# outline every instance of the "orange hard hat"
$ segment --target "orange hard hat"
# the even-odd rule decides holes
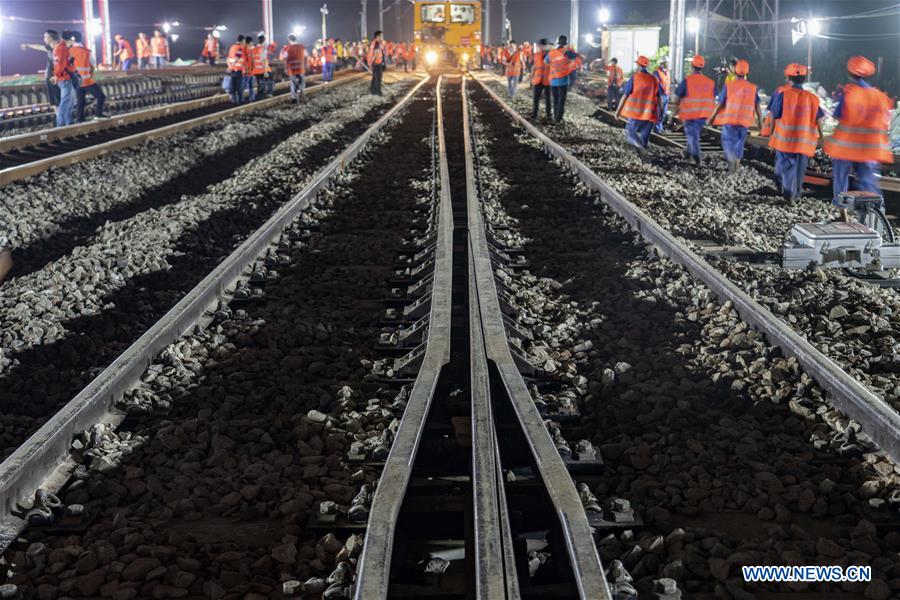
[[[645,56],[642,56],[642,55],[637,58],[636,63],[640,66],[644,67],[648,67],[649,65],[649,59]]]
[[[876,70],[875,64],[873,62],[862,56],[852,56],[847,63],[847,69],[850,74],[859,77],[869,77],[875,74]]]
[[[704,57],[699,55],[695,55],[691,62],[692,67],[703,68],[705,65],[705,61]]]
[[[787,77],[800,76],[804,76],[808,75],[808,71],[806,66],[796,63],[789,63],[786,67],[783,74]]]
[[[744,76],[748,74],[750,69],[749,61],[743,60],[738,60],[734,68],[735,75]]]

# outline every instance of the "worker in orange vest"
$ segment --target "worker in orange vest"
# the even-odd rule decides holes
[[[537,119],[538,115],[541,96],[545,96],[546,116],[549,121],[553,117],[552,110],[549,66],[548,59],[548,53],[551,48],[549,41],[545,38],[541,38],[538,43],[536,50],[533,55],[532,81],[533,95],[533,102],[532,119]]]
[[[691,64],[693,72],[680,82],[675,91],[674,116],[682,121],[686,137],[686,148],[683,155],[686,158],[692,158],[699,167],[701,161],[700,138],[704,127],[708,119],[716,107],[715,90],[715,81],[702,74],[705,63],[705,58],[697,54],[692,60]]]
[[[557,42],[557,47],[549,51],[545,59],[549,64],[549,74],[554,115],[554,121],[559,124],[563,119],[570,77],[574,69],[574,62],[578,56],[573,50],[569,48],[567,36],[559,35]]]
[[[792,63],[785,68],[785,83],[777,88],[773,93],[769,101],[769,109],[763,121],[762,127],[759,134],[764,137],[769,137],[772,135],[773,123],[771,108],[774,98],[793,86],[788,72],[794,68],[797,63]],[[781,192],[781,178],[782,158],[780,154],[776,152],[774,170]]]
[[[137,57],[139,62],[139,69],[149,69],[151,54],[150,42],[146,33],[140,32],[137,40],[136,41]]]
[[[381,83],[386,61],[385,48],[382,31],[379,30],[375,32],[367,53],[367,62],[372,73],[372,78],[370,88],[370,94],[382,96]]]
[[[81,44],[81,33],[72,31],[66,40],[73,66],[80,79],[80,84],[76,91],[76,122],[84,122],[85,116],[86,96],[89,92],[96,102],[95,115],[97,119],[105,118],[103,113],[106,97],[99,85],[93,78],[95,64],[91,52]]]
[[[407,67],[412,71],[416,71],[416,48],[414,43],[410,42],[407,46],[405,56],[405,62]]]
[[[207,37],[204,42],[201,55],[203,62],[207,62],[211,66],[215,66],[216,61],[219,57],[219,41],[212,32],[207,35]]]
[[[648,72],[649,60],[646,56],[639,56],[636,62],[638,68],[626,84],[623,90],[623,95],[616,113],[617,118],[623,117],[627,119],[626,130],[626,140],[634,146],[641,159],[646,159],[649,139],[655,125],[661,118],[661,89],[659,80]]]
[[[889,143],[889,112],[891,105],[889,98],[882,92],[868,83],[865,79],[876,74],[875,64],[863,56],[852,56],[847,63],[847,70],[851,81],[845,85],[833,115],[839,122],[831,137],[824,140],[824,151],[831,157],[834,199],[838,198],[839,194],[848,190],[851,171],[855,172],[855,187],[860,190],[881,194],[878,179],[880,171],[878,163],[892,163],[894,159]]]
[[[788,201],[799,199],[802,191],[802,185],[809,158],[814,155],[821,135],[821,119],[825,116],[819,105],[819,97],[803,89],[802,85],[806,80],[808,71],[806,66],[793,63],[784,70],[792,83],[791,87],[774,96],[769,106],[774,125],[769,146],[776,150],[776,155],[780,160],[780,169],[778,173],[784,198]]]
[[[170,58],[170,52],[167,40],[161,31],[155,29],[153,38],[150,39],[151,57],[151,63],[154,69],[160,69],[165,67]]]
[[[613,57],[610,62],[606,67],[607,75],[607,110],[615,110],[618,106],[621,93],[621,88],[624,82],[624,73],[621,67],[619,67],[617,58]]]
[[[243,83],[244,75],[247,70],[247,62],[248,58],[244,41],[244,35],[238,35],[236,41],[229,49],[226,62],[231,83],[230,91],[233,104],[241,104],[243,101]]]
[[[664,56],[660,61],[659,65],[653,74],[660,83],[661,99],[661,110],[662,118],[656,125],[656,130],[661,133],[664,129],[670,94],[670,74],[668,68],[668,60]]]
[[[271,80],[271,69],[268,58],[268,53],[265,35],[261,34],[257,38],[256,43],[251,50],[251,64],[252,62],[251,74],[254,78],[256,89],[255,94],[251,88],[251,101],[264,98],[269,94],[269,84]]]
[[[285,72],[290,81],[290,92],[292,100],[296,103],[299,103],[300,97],[305,91],[305,81],[306,51],[305,46],[297,43],[297,37],[293,34],[288,35],[288,43],[282,49],[280,53],[280,58],[284,64]]]
[[[721,126],[721,140],[729,173],[737,173],[744,151],[744,145],[749,129],[754,123],[754,115],[757,127],[761,128],[761,119],[757,86],[746,80],[749,70],[749,63],[745,60],[739,60],[735,66],[734,71],[736,77],[725,85],[718,103],[711,117],[712,122]]]
[[[65,42],[60,38],[60,34],[54,30],[47,30],[44,34],[45,44],[52,47],[53,75],[49,82],[59,87],[60,95],[59,103],[56,108],[56,127],[70,125],[72,121],[72,112],[75,94],[72,81],[69,50]]]
[[[515,41],[511,39],[507,45],[507,50],[504,56],[505,75],[507,79],[508,98],[512,98],[516,95],[517,88],[522,72],[524,62],[524,58]]]
[[[113,55],[118,59],[121,69],[125,71],[129,70],[133,62],[135,55],[131,43],[120,34],[116,34],[114,38],[117,44],[117,48]]]
[[[333,39],[327,39],[322,49],[323,68],[322,71],[322,82],[328,82],[333,81],[334,75],[334,70],[336,58],[336,51]]]

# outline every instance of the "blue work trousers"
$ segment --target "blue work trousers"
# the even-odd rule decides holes
[[[639,148],[646,149],[649,143],[649,139],[655,125],[655,121],[651,121],[632,119],[628,119],[626,127],[626,138],[629,143]]]
[[[851,171],[856,175],[853,189],[875,193],[882,194],[878,181],[880,170],[879,162],[853,162],[845,160],[832,159],[833,192],[835,201],[841,192],[849,191],[850,187],[849,183]]]
[[[507,85],[508,97],[511,98],[515,97],[519,80],[519,76],[507,76]]]
[[[656,123],[655,128],[657,132],[663,132],[664,124],[667,112],[667,108],[669,101],[669,96],[665,94],[661,94],[661,113],[662,117],[659,122]]]
[[[746,127],[737,125],[723,125],[721,131],[721,137],[722,147],[727,161],[739,160],[743,158],[745,141],[749,130]]]
[[[686,139],[686,150],[690,156],[698,157],[701,156],[700,143],[701,134],[706,123],[706,118],[694,119],[684,121],[683,123]]]
[[[322,69],[322,76],[321,80],[324,82],[328,82],[333,81],[334,71],[334,62],[324,62]]]
[[[75,99],[75,92],[71,80],[67,79],[65,80],[58,80],[58,85],[60,92],[60,100],[56,112],[56,126],[58,127],[72,124],[72,116]]]
[[[801,196],[803,180],[807,168],[809,157],[803,154],[776,151],[776,169],[781,185],[781,189],[784,194],[790,194],[790,198],[798,198]]]

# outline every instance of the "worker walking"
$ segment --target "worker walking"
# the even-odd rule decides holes
[[[68,125],[72,123],[72,112],[75,94],[71,80],[70,61],[70,54],[66,43],[60,39],[59,32],[49,29],[44,36],[45,42],[53,46],[53,76],[50,81],[59,87],[60,93],[60,100],[56,110],[56,127]]]
[[[238,35],[236,42],[230,47],[226,61],[228,69],[228,75],[231,80],[230,92],[233,104],[241,104],[243,101],[243,81],[247,63],[246,48],[244,44],[244,35]]]
[[[610,62],[606,67],[607,75],[607,109],[611,111],[616,110],[620,100],[621,90],[624,80],[624,73],[622,69],[618,64],[617,58],[613,57]]]
[[[382,95],[381,86],[383,73],[385,68],[386,58],[386,54],[382,31],[378,29],[375,33],[367,53],[367,61],[372,74],[372,78],[370,88],[370,94],[380,96]]]
[[[889,111],[892,103],[885,94],[867,82],[866,78],[876,75],[875,64],[863,56],[852,56],[846,66],[851,81],[844,85],[843,92],[834,111],[834,116],[839,122],[832,136],[824,141],[825,152],[832,160],[833,193],[836,201],[839,194],[848,190],[851,171],[855,174],[855,187],[860,190],[881,194],[878,179],[880,172],[879,163],[892,163],[894,159],[889,143]]]
[[[260,34],[257,38],[257,42],[251,49],[250,55],[252,67],[251,72],[255,83],[256,90],[255,95],[251,87],[251,101],[264,98],[268,95],[268,85],[271,75],[271,69],[269,64],[266,40],[264,35]]]
[[[615,117],[627,119],[626,130],[626,140],[635,147],[638,154],[642,159],[646,158],[649,139],[655,125],[661,118],[661,87],[658,79],[648,72],[649,60],[646,56],[639,56],[636,62],[638,68],[626,84]]]
[[[802,185],[809,157],[814,155],[821,132],[821,120],[825,115],[819,105],[819,98],[801,87],[807,76],[807,67],[793,62],[784,70],[792,83],[791,87],[774,96],[770,105],[770,112],[774,123],[769,146],[775,150],[780,164],[779,176],[783,197],[789,201],[799,199],[802,192]]]
[[[328,39],[325,43],[322,49],[323,66],[322,67],[322,82],[333,82],[336,57],[336,51],[333,39]]]
[[[777,88],[773,92],[769,102],[769,109],[765,117],[759,134],[764,137],[771,137],[773,129],[773,122],[771,108],[775,98],[786,90],[792,87],[792,83],[787,72],[797,63],[793,63],[785,69],[785,83]],[[781,184],[781,178],[782,158],[780,154],[776,152],[774,170],[779,187],[779,191],[783,191]]]
[[[761,128],[761,118],[757,86],[746,80],[749,70],[749,63],[745,60],[738,60],[734,70],[735,78],[725,85],[718,104],[711,117],[712,122],[721,126],[721,139],[729,173],[737,172],[744,153],[744,147],[749,128],[754,122],[754,116],[758,128]]]
[[[280,57],[284,64],[286,73],[290,81],[290,92],[292,100],[296,103],[299,103],[300,97],[305,91],[305,69],[306,55],[305,46],[297,43],[296,35],[290,34],[288,37],[288,44],[284,46],[280,54]]]
[[[68,42],[70,54],[75,71],[78,75],[80,82],[78,87],[75,91],[76,95],[76,122],[85,122],[86,95],[90,93],[96,102],[95,116],[99,119],[105,118],[103,113],[106,97],[100,86],[93,78],[95,67],[91,51],[85,48],[81,43],[81,34],[77,32],[71,32]]]
[[[674,116],[682,121],[686,137],[686,148],[683,154],[685,158],[692,158],[697,165],[701,164],[702,157],[700,147],[700,139],[704,126],[716,107],[715,90],[715,82],[701,72],[705,66],[705,58],[696,54],[691,62],[693,72],[681,81],[675,91]]]
[[[563,119],[569,83],[569,77],[572,72],[577,54],[568,47],[567,35],[559,35],[557,42],[557,47],[549,51],[547,58],[549,62],[549,73],[554,115],[554,121],[559,124]]]
[[[511,100],[515,96],[520,77],[522,76],[523,65],[524,61],[522,53],[514,40],[510,40],[507,45],[506,53],[504,54],[505,72],[507,80],[507,86],[508,96]]]
[[[656,124],[656,131],[661,132],[664,130],[670,94],[670,75],[668,69],[668,63],[667,58],[663,57],[653,74],[660,83],[661,99],[661,105],[660,110],[662,117]]]
[[[548,59],[548,53],[551,47],[547,39],[543,38],[538,41],[537,51],[533,55],[532,83],[533,93],[533,102],[532,119],[537,119],[542,94],[545,98],[546,114],[548,120],[553,118],[551,98],[550,75]]]

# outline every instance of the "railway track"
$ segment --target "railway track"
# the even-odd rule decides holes
[[[630,598],[640,593],[665,600],[786,591],[775,584],[744,590],[739,566],[754,564],[866,564],[873,567],[873,583],[809,586],[797,596],[889,598],[896,590],[897,506],[892,464],[831,406],[843,408],[886,453],[897,457],[897,414],[602,180],[597,174],[504,105],[490,89],[463,78],[422,82],[338,156],[79,395],[0,466],[5,556],[14,586],[76,596],[116,593],[124,597],[276,597],[302,594],[332,598]],[[60,490],[61,506],[45,494],[33,501],[35,489]],[[36,522],[22,536],[21,509]]]
[[[128,113],[107,119],[0,138],[0,186],[40,173],[50,168],[69,165],[180,132],[189,130],[226,118],[283,104],[290,99],[288,84],[282,83],[277,85],[273,96],[256,102],[236,107],[232,105],[228,96],[221,94]],[[306,94],[314,96],[323,90],[360,80],[366,76],[360,73],[339,72],[331,85],[321,85],[320,76],[312,76]]]

